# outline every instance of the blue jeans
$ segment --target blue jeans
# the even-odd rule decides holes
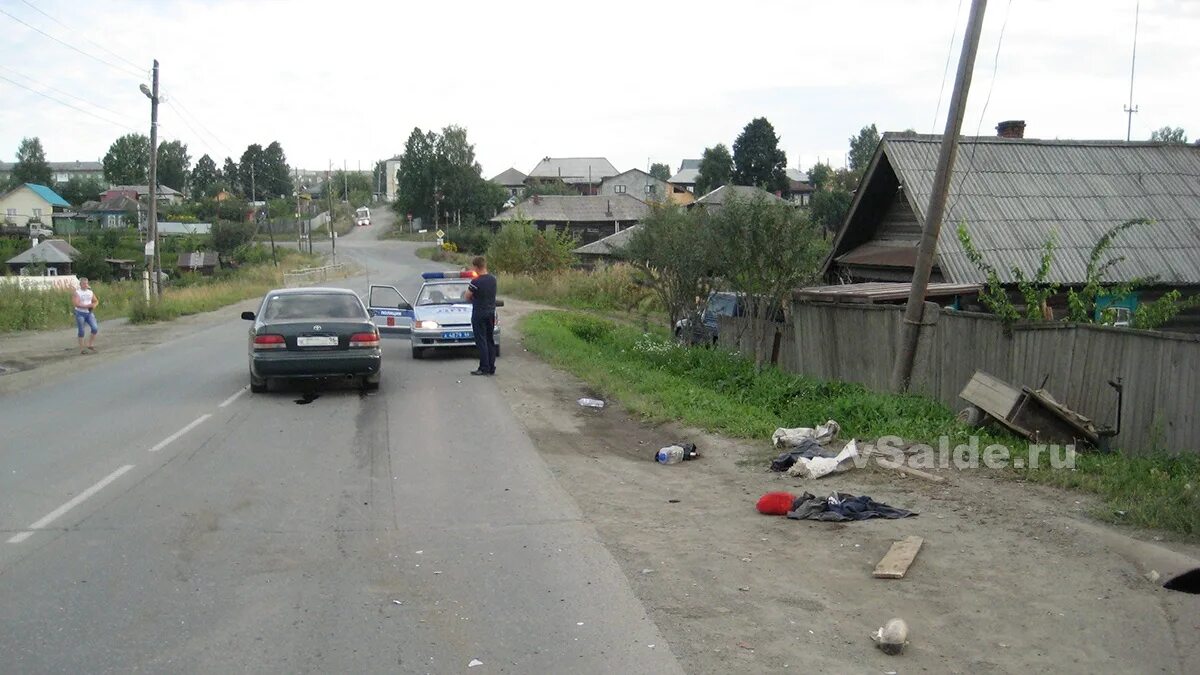
[[[472,314],[472,326],[475,343],[479,352],[480,360],[479,370],[485,373],[495,373],[494,325],[495,319],[495,314],[478,315]]]
[[[85,325],[89,327],[92,335],[95,335],[98,331],[98,323],[93,312],[84,310],[74,309],[74,316],[77,327],[77,336],[82,339],[85,334]]]

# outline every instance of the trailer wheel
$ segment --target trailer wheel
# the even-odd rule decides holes
[[[978,428],[984,426],[987,420],[987,415],[977,406],[971,405],[960,410],[956,417],[958,421],[971,428]]]

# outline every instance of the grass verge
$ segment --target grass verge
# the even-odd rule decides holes
[[[436,246],[420,247],[415,252],[416,256],[423,259],[465,267],[469,266],[473,255],[449,251],[446,251],[440,247]]]
[[[647,288],[639,284],[632,268],[625,264],[599,266],[592,270],[572,269],[534,274],[522,274],[498,273],[498,277],[501,293],[522,299],[565,308],[606,312],[624,312],[642,315],[662,315],[662,309],[656,296]]]
[[[978,434],[981,448],[993,443],[1014,446],[1014,439],[959,424],[950,409],[922,396],[879,393],[851,383],[818,381],[769,368],[757,373],[751,361],[728,351],[682,347],[672,342],[665,333],[647,334],[638,329],[576,312],[543,311],[527,315],[520,325],[526,348],[553,364],[583,379],[602,396],[615,398],[633,412],[655,422],[680,421],[688,425],[741,438],[767,440],[776,427],[810,426],[834,418],[841,424],[845,438],[873,439],[887,435],[934,444],[945,435],[955,446]],[[1200,462],[1195,458],[1130,458],[1118,455],[1078,455],[1075,470],[1004,470],[1005,475],[1099,494],[1112,512],[1097,515],[1129,524],[1173,531],[1194,537],[1200,533]],[[763,453],[751,459],[759,464],[775,454],[765,443]]]

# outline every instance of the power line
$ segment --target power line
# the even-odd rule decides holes
[[[193,113],[177,95],[173,93],[172,96],[173,102],[178,104],[179,108],[173,108],[182,115],[186,113],[198,126],[206,132],[208,136],[232,155],[234,151],[231,146],[225,143],[215,134],[205,126],[198,116]],[[170,101],[167,105],[171,105]]]
[[[172,101],[166,98],[165,104],[177,113],[181,120],[188,129],[192,131],[203,146],[211,150],[213,149],[208,139],[205,138],[204,135],[197,131],[179,109],[174,106]]]
[[[934,116],[932,127],[933,133],[936,133],[937,127],[937,122],[945,90],[945,86],[953,51],[954,40],[957,32],[957,23],[961,14],[962,0],[959,0],[958,6],[952,27],[943,74],[943,79],[939,88],[939,97]]]
[[[75,30],[60,20],[39,8],[27,0],[20,0],[35,11],[51,20],[70,31],[77,34],[89,43],[108,54],[129,65],[138,71],[142,71],[142,67],[125,58],[100,44],[95,42],[79,31]]]
[[[137,132],[138,130],[123,123],[112,120],[54,97],[25,85],[0,74],[0,79],[69,108],[96,118],[107,123],[127,129],[131,131]]]
[[[128,69],[101,58],[93,54],[84,51],[26,22],[12,14],[0,8],[0,13],[5,15],[24,26],[70,49],[78,53],[126,74],[131,74],[140,78],[144,76],[142,72],[138,71],[131,71]]]
[[[52,86],[38,80],[6,66],[0,64],[0,67],[15,75],[49,90],[87,104],[116,116],[121,117],[123,114],[100,105],[90,100]]]

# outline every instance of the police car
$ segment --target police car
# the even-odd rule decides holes
[[[410,303],[394,286],[371,285],[368,299],[369,311],[375,324],[383,334],[410,334],[413,359],[421,359],[427,349],[474,347],[474,338],[471,322],[472,305],[465,295],[471,280],[478,275],[473,271],[457,272],[427,272],[422,274],[423,282],[414,303]],[[494,333],[497,343],[495,347],[498,357],[500,329],[497,321]],[[496,307],[503,307],[503,302],[497,300]]]

